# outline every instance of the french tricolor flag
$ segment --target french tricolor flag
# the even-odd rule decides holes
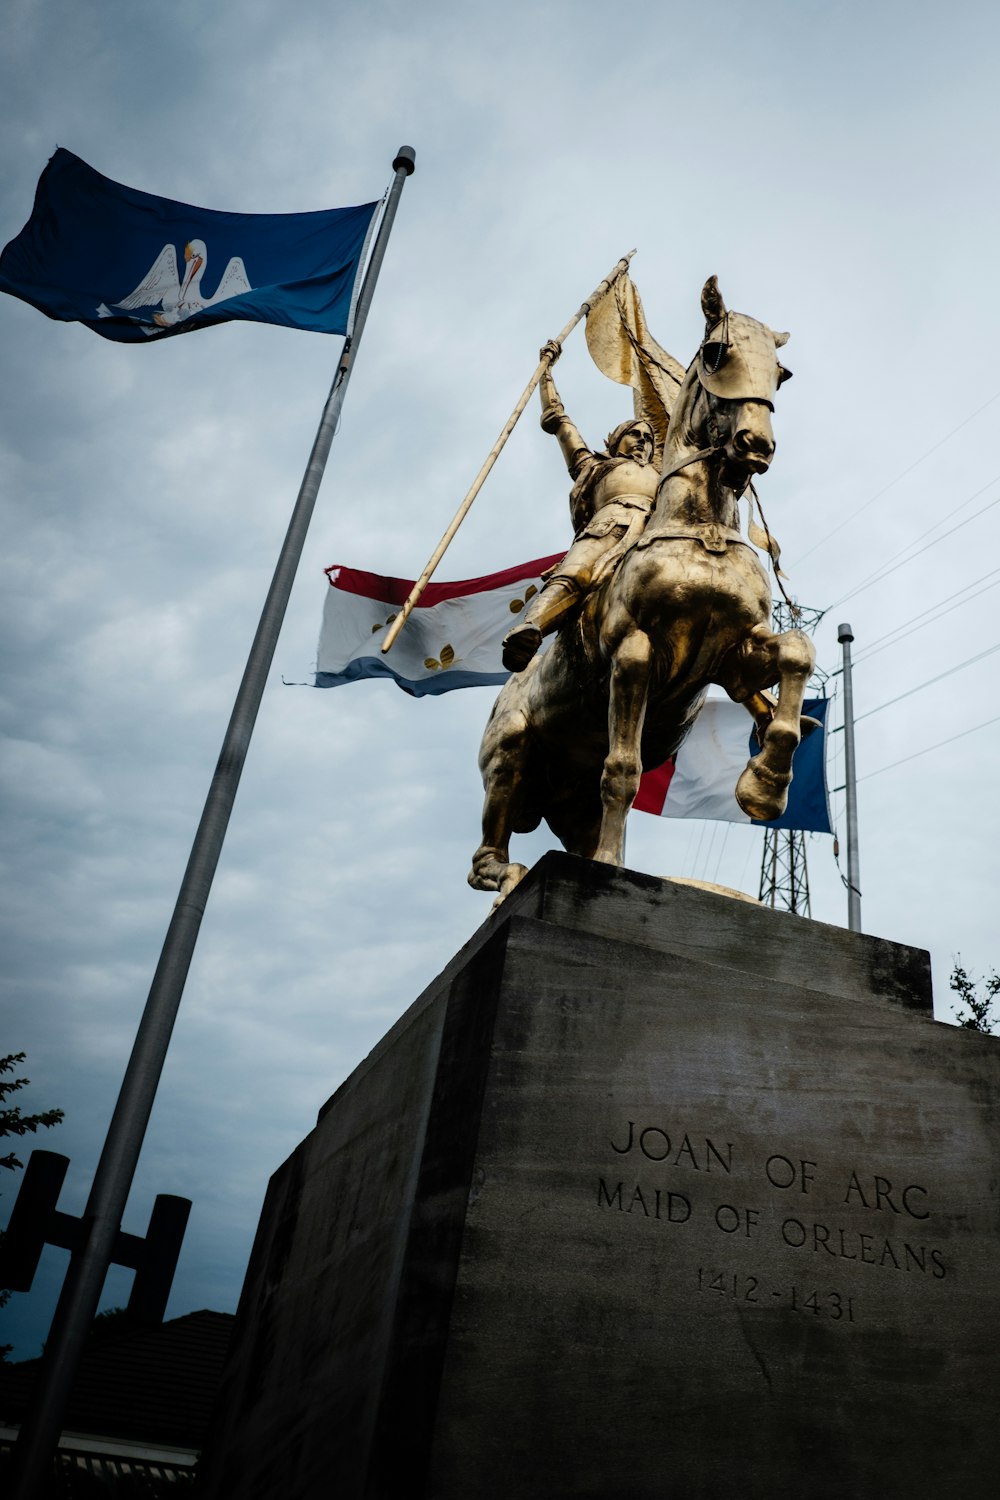
[[[386,630],[410,593],[413,582],[337,565],[326,570],[329,583],[317,656],[316,687],[332,687],[369,678],[387,678],[415,697],[440,694],[458,688],[502,685],[509,675],[501,661],[501,639],[543,584],[543,575],[562,558],[558,553],[480,578],[449,583],[429,583],[388,655],[379,650]],[[723,698],[709,698],[677,757],[643,776],[634,808],[660,816],[752,823],[734,799],[735,784],[749,757],[758,751],[751,718],[743,707]],[[764,826],[831,833],[825,779],[826,699],[806,701],[803,711],[821,724],[796,750],[788,807],[782,818]]]
[[[633,808],[664,817],[709,819],[748,824],[757,822],[741,809],[735,799],[735,785],[749,758],[759,752],[752,721],[745,708],[727,698],[708,698],[678,754],[657,769],[644,773]],[[781,818],[758,826],[832,833],[825,777],[825,748],[828,699],[806,700],[802,712],[820,723],[796,749],[786,811]]]

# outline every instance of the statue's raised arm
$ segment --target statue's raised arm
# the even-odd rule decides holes
[[[568,416],[555,385],[550,363],[538,384],[542,410],[540,424],[543,430],[557,438],[571,476],[575,481],[579,476],[579,465],[594,456],[576,426]],[[545,345],[540,352],[541,359],[549,355],[553,364],[558,355],[557,346],[550,342]]]

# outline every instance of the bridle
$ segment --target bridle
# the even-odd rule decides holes
[[[748,474],[743,489],[736,493],[737,501],[750,490],[750,525],[753,526],[753,506],[757,508],[766,541],[765,549],[770,557],[774,569],[775,581],[786,602],[793,607],[783,583],[783,575],[779,566],[780,550],[769,529],[752,477]],[[659,499],[663,485],[670,479],[692,465],[720,454],[725,450],[725,440],[720,440],[678,461],[661,475],[657,487],[655,504]],[[773,414],[774,406],[770,399],[754,395],[731,397],[718,397],[739,406],[753,402],[766,405]],[[693,363],[700,388],[707,400],[712,394],[702,382],[698,362],[705,346],[703,341]],[[709,367],[709,373],[713,374],[720,368],[723,360],[726,345],[724,341],[714,367]],[[715,425],[713,406],[708,402],[708,418],[710,434]]]
[[[700,450],[675,464],[661,475],[657,489],[657,499],[664,483],[689,466],[715,456],[724,451],[726,444],[724,439],[714,441],[711,446]],[[708,420],[710,434],[715,437],[713,430],[715,426],[713,406],[707,399],[712,395],[701,379],[700,363],[708,340],[705,339],[692,362],[700,388],[708,403]],[[775,404],[768,398],[755,395],[732,397],[716,397],[736,405],[744,405],[753,402],[766,406],[773,415]],[[724,332],[727,337],[718,342],[720,351],[713,366],[708,367],[708,374],[715,374],[723,363],[728,345],[728,311],[725,316]],[[749,474],[745,486],[736,494],[739,500],[751,482]]]

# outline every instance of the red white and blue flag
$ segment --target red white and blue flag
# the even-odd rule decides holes
[[[735,785],[749,758],[760,750],[747,709],[726,698],[709,698],[676,756],[642,777],[634,809],[669,818],[695,818],[757,824],[735,801]],[[758,826],[832,833],[825,778],[825,748],[828,699],[806,700],[802,711],[821,725],[799,744],[795,752],[787,809],[781,818]]]
[[[412,582],[337,565],[326,570],[331,587],[327,595],[317,656],[316,687],[331,687],[372,677],[387,677],[413,696],[437,695],[457,688],[502,685],[509,675],[501,660],[502,637],[542,586],[542,573],[561,559],[560,553],[480,578],[450,583],[429,583],[389,653],[380,653],[385,630],[399,612],[413,586]]]
[[[385,631],[411,592],[412,582],[342,566],[326,569],[329,584],[317,657],[316,687],[332,687],[369,678],[388,678],[413,696],[437,695],[457,688],[502,685],[509,675],[501,660],[501,639],[543,584],[543,574],[561,559],[560,553],[477,579],[428,585],[389,654],[380,650]],[[643,776],[634,808],[660,816],[752,823],[736,802],[733,788],[748,759],[759,750],[748,711],[729,699],[708,699],[677,757]],[[831,833],[825,779],[826,699],[807,701],[803,710],[821,724],[796,750],[788,808],[782,818],[764,826]]]

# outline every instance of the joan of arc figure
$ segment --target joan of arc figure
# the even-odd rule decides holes
[[[573,484],[569,500],[575,534],[573,544],[518,622],[503,639],[503,663],[510,671],[522,671],[540,647],[543,638],[575,614],[588,590],[601,580],[643,530],[656,495],[659,473],[654,461],[654,432],[649,422],[639,417],[621,423],[607,437],[605,451],[592,452],[566,413],[548,367],[539,385],[542,406],[541,427],[558,438]],[[547,344],[542,352],[557,357],[559,347]]]

